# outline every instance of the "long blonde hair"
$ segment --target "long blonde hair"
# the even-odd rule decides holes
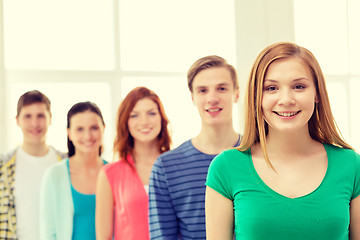
[[[348,149],[353,149],[343,138],[336,123],[332,113],[329,100],[324,77],[319,64],[313,54],[305,48],[289,42],[279,42],[271,45],[265,48],[257,57],[251,71],[247,88],[247,92],[245,102],[245,126],[244,135],[241,144],[237,149],[241,151],[245,151],[251,148],[254,144],[259,142],[265,159],[268,165],[274,169],[269,159],[266,144],[266,136],[268,132],[268,126],[263,117],[262,106],[263,85],[265,76],[270,64],[279,59],[290,58],[297,58],[302,60],[308,67],[313,76],[316,91],[319,101],[315,106],[313,114],[308,122],[308,126],[310,135],[314,140]]]

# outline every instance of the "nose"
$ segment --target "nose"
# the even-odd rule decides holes
[[[284,91],[280,91],[279,96],[278,104],[287,106],[290,105],[294,104],[295,102],[295,101],[292,95],[291,91],[287,90],[282,90]]]
[[[140,119],[140,124],[143,126],[147,124],[149,120],[148,117],[148,115],[147,114],[143,114],[142,116],[141,114],[139,121]]]
[[[91,130],[88,130],[84,131],[84,137],[86,140],[90,140],[92,138],[92,134]]]
[[[36,117],[32,117],[34,118],[31,118],[31,126],[34,127],[38,127],[39,123],[39,121]]]
[[[213,90],[214,91],[209,91],[208,96],[207,94],[207,99],[208,103],[212,105],[216,105],[219,101],[219,96],[217,91]]]

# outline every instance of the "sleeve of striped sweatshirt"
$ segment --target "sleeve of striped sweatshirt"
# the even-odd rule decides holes
[[[174,208],[172,202],[168,186],[168,182],[164,170],[162,162],[161,157],[159,157],[153,166],[150,178],[149,187],[149,219],[150,239],[155,240],[169,240],[178,239],[178,222]]]

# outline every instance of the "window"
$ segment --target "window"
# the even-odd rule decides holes
[[[173,130],[173,147],[177,146],[200,131],[200,120],[191,99],[186,80],[186,72],[192,63],[199,58],[208,55],[217,54],[228,60],[232,65],[236,66],[235,16],[234,0],[217,1],[213,0],[186,0],[178,1],[156,0],[118,0],[73,1],[69,0],[56,1],[36,0],[30,2],[24,0],[4,1],[4,38],[6,82],[7,117],[6,124],[11,127],[6,129],[6,151],[19,144],[22,138],[14,119],[17,100],[27,90],[38,89],[48,95],[52,103],[53,122],[48,135],[49,143],[62,150],[66,150],[66,114],[72,105],[79,101],[89,100],[98,104],[102,111],[106,122],[105,137],[105,158],[111,158],[112,141],[115,134],[115,117],[120,102],[133,87],[145,85],[157,93],[163,102]],[[234,123],[239,123],[238,109],[235,109]]]
[[[359,29],[360,17],[358,11],[360,4],[358,0],[334,0],[330,1],[322,0],[317,1],[305,0],[294,0],[295,32],[296,42],[312,51],[317,58],[325,75],[332,108],[336,120],[345,138],[355,149],[360,150],[360,139],[358,125],[360,114],[356,103],[360,103],[360,96],[356,91],[360,85],[360,61],[358,57],[360,54],[360,47],[358,43],[360,40],[360,27]],[[326,11],[321,10],[326,6]]]
[[[146,0],[120,0],[119,10],[120,22],[120,53],[121,69],[135,71],[185,72],[195,60],[206,55],[216,54],[224,57],[231,62],[235,63],[236,50],[235,33],[234,0],[228,0],[219,1],[215,0],[183,0],[179,1],[157,0],[152,1]]]
[[[111,70],[115,68],[114,53],[114,39],[113,4],[112,0],[94,1],[79,0],[75,1],[67,0],[58,1],[36,0],[29,1],[23,0],[15,0],[13,1],[4,1],[4,31],[5,53],[5,66],[10,69],[67,70]]]

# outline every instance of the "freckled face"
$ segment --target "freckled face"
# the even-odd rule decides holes
[[[138,101],[135,105],[130,114],[128,121],[128,125],[129,131],[131,135],[134,139],[135,145],[137,141],[139,142],[143,142],[147,143],[157,141],[157,138],[160,133],[161,129],[161,116],[157,104],[152,100],[148,98],[143,98]]]
[[[300,59],[292,57],[274,61],[268,68],[264,81],[264,85],[262,101],[262,109],[264,117],[269,126],[269,135],[271,131],[288,131],[292,132],[297,131],[308,131],[308,122],[314,111],[315,102],[318,101],[313,77],[307,65]]]

